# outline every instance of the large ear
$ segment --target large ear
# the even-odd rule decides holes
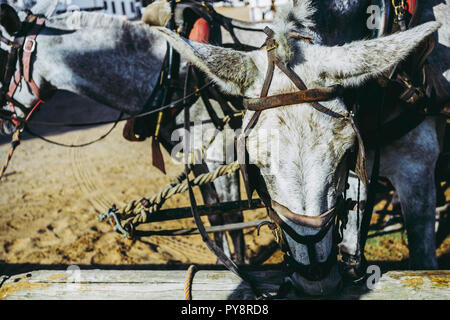
[[[59,0],[40,0],[30,9],[33,14],[38,15],[43,15],[48,18],[52,16],[56,10],[57,6],[58,6]]]
[[[192,41],[183,38],[166,28],[159,27],[151,28],[156,30],[166,38],[166,39],[185,59],[205,73],[220,86],[222,90],[228,93],[236,95],[244,95],[245,90],[258,78],[259,72],[252,58],[250,53],[245,53],[229,49]]]
[[[368,79],[376,76],[390,69],[396,64],[403,60],[428,36],[437,30],[442,25],[437,22],[428,22],[404,32],[400,32],[392,35],[375,39],[369,40],[356,41],[342,46],[331,47],[311,46],[305,48],[305,57],[307,61],[314,65],[319,77],[332,83],[337,83],[347,86],[358,86]]]
[[[0,6],[0,23],[8,33],[9,35],[13,35],[21,29],[21,24],[22,24],[15,9],[8,5],[9,4],[2,3]]]

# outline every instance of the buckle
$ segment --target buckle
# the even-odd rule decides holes
[[[31,53],[35,50],[36,46],[36,41],[33,39],[27,37],[23,46],[23,48],[24,52]],[[31,43],[31,48],[30,46]]]

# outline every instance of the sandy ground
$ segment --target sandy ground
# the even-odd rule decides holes
[[[182,167],[169,159],[169,155],[165,152],[166,168],[170,176],[165,176],[151,165],[150,141],[131,143],[122,138],[123,121],[107,138],[93,145],[82,148],[64,148],[46,143],[38,139],[27,137],[18,148],[9,168],[7,177],[0,183],[0,273],[14,273],[18,264],[53,265],[114,265],[131,266],[151,264],[186,264],[190,263],[209,264],[215,263],[216,259],[202,242],[200,236],[170,237],[154,236],[132,241],[124,238],[112,230],[111,226],[96,219],[97,215],[104,212],[114,203],[120,206],[132,200],[150,196],[160,190]],[[94,102],[78,97],[66,92],[59,92],[50,102],[44,105],[35,119],[45,121],[89,122],[117,118],[118,113]],[[368,242],[368,254],[374,260],[406,261],[409,251],[400,236],[385,238]],[[68,143],[82,143],[99,137],[109,129],[111,125],[107,125],[76,131],[58,128],[35,127],[36,131],[56,141]],[[247,253],[250,257],[258,256],[274,240],[268,228],[262,228],[261,236],[257,237],[255,229],[245,230]],[[195,227],[191,218],[175,221],[146,225],[145,228],[155,230]],[[163,208],[186,206],[189,202],[184,194],[171,198]],[[8,140],[0,137],[0,162],[4,159],[9,148]],[[264,210],[245,212],[245,220],[251,220],[265,217]],[[438,250],[439,256],[448,256],[450,249],[450,238]],[[281,259],[281,254],[278,250],[266,263],[278,263]],[[240,9],[238,17],[244,20],[248,19],[248,13]],[[236,16],[231,8],[224,11],[226,15]]]
[[[9,168],[7,177],[0,183],[0,261],[10,267],[17,264],[56,265],[60,264],[103,265],[184,264],[190,263],[209,264],[215,263],[216,259],[202,242],[200,236],[171,237],[155,236],[133,241],[125,239],[114,231],[109,224],[97,220],[97,215],[104,212],[114,203],[122,205],[130,200],[152,195],[160,190],[170,179],[151,166],[150,141],[132,143],[121,138],[123,121],[107,138],[93,145],[82,148],[62,148],[34,138],[26,138],[18,148]],[[42,107],[35,120],[56,121],[94,121],[117,118],[117,112],[100,105],[65,92],[60,92],[53,100]],[[403,260],[407,258],[408,251],[400,236],[369,243],[369,252],[375,260]],[[56,133],[41,127],[34,127],[37,131],[56,141],[68,143],[79,143],[89,141],[100,136],[108,130],[110,124],[89,129]],[[263,227],[259,238],[254,229],[245,230],[245,236],[248,256],[254,257],[263,251],[272,241],[272,234]],[[195,226],[191,218],[143,226],[148,230],[176,229]],[[188,202],[186,195],[172,197],[163,208],[186,206]],[[181,166],[169,159],[169,155],[165,153],[168,173],[173,175],[182,170]],[[245,219],[250,220],[265,217],[264,211],[245,212]],[[0,159],[4,158],[9,148],[8,142],[0,146]],[[277,263],[282,259],[279,250],[266,263]],[[439,251],[440,255],[450,252],[448,242]]]
[[[64,148],[49,144],[37,139],[26,139],[19,146],[9,168],[7,178],[0,184],[0,259],[7,263],[62,264],[154,264],[179,263],[215,263],[215,258],[203,244],[199,236],[179,237],[153,237],[134,242],[124,239],[113,231],[108,224],[97,221],[96,216],[105,211],[114,203],[121,205],[131,200],[154,194],[170,180],[170,176],[165,176],[151,165],[150,141],[135,143],[128,142],[121,137],[123,121],[107,138],[93,145],[82,148]],[[95,121],[103,119],[114,119],[118,114],[102,106],[67,93],[59,93],[53,100],[42,108],[36,120],[58,121]],[[65,143],[76,143],[85,142],[100,136],[108,130],[110,125],[50,135],[46,137]],[[270,232],[257,238],[251,229],[246,235],[250,254],[271,241]],[[150,229],[173,229],[195,226],[190,218],[179,221],[149,225]],[[186,206],[188,202],[183,194],[169,200],[164,207]],[[182,170],[182,166],[173,162],[166,152],[167,172],[174,174]],[[10,144],[3,144],[0,148],[0,157],[5,156]],[[263,218],[264,212],[246,215],[248,219]],[[56,111],[65,110],[63,117],[51,117]],[[42,127],[36,127],[36,131],[45,132]],[[73,110],[79,110],[76,117]]]

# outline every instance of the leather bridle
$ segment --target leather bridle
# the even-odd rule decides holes
[[[319,281],[326,277],[330,272],[337,259],[337,245],[343,238],[338,234],[339,224],[341,225],[341,232],[347,218],[348,210],[355,202],[340,196],[332,208],[318,216],[308,216],[295,213],[282,205],[271,199],[258,167],[248,163],[248,154],[246,148],[246,139],[251,129],[255,126],[262,111],[282,106],[307,103],[317,110],[337,120],[349,121],[356,134],[358,142],[358,158],[356,166],[357,174],[364,183],[368,182],[365,166],[366,159],[363,142],[358,128],[353,118],[353,112],[343,113],[329,109],[318,101],[329,101],[341,95],[343,89],[339,86],[333,86],[324,88],[308,89],[299,76],[287,65],[283,64],[275,54],[276,43],[274,39],[274,31],[267,27],[263,30],[267,34],[266,47],[268,58],[268,67],[260,98],[244,99],[244,105],[248,110],[255,111],[243,132],[237,139],[237,155],[249,201],[255,189],[267,208],[268,215],[274,223],[268,225],[274,232],[276,238],[285,254],[285,263],[289,269],[298,273],[310,281]],[[291,93],[267,96],[272,81],[275,65],[295,84],[299,91]],[[307,246],[310,264],[301,264],[293,258],[285,238],[285,233],[296,242]],[[326,261],[319,263],[315,245],[323,239],[333,226],[333,249]],[[300,235],[278,215],[282,215],[285,219],[293,224],[311,228],[319,231],[314,235]]]
[[[18,33],[19,37],[17,37],[12,41],[6,38],[0,33],[0,41],[10,48],[4,74],[2,79],[2,88],[0,91],[0,97],[1,105],[8,104],[11,112],[3,110],[0,116],[5,115],[5,119],[11,120],[14,125],[22,127],[24,123],[28,121],[43,101],[41,91],[32,77],[31,72],[31,60],[36,48],[36,38],[45,23],[45,17],[34,15],[29,13],[22,24],[22,28]],[[36,98],[32,104],[32,108],[28,108],[14,99],[14,95],[21,82],[23,78],[27,85]],[[21,119],[18,115],[16,108],[20,109],[24,115]],[[17,65],[19,61],[19,67],[16,71]]]

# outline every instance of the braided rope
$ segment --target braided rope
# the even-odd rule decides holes
[[[184,181],[175,185],[169,184],[162,190],[148,199],[143,199],[140,201],[134,200],[121,209],[117,209],[116,214],[122,219],[126,219],[127,217],[134,216],[130,222],[135,226],[142,223],[146,223],[148,215],[158,210],[166,200],[174,195],[187,191],[188,187],[187,181]],[[236,161],[230,164],[223,165],[210,172],[198,175],[191,182],[193,186],[198,186],[212,182],[219,177],[227,175],[229,176],[240,168],[239,164]]]
[[[8,153],[7,158],[1,170],[0,175],[0,180],[2,179],[8,167],[15,150],[20,143],[20,135],[21,131],[20,130],[16,130],[12,136],[11,147]]]
[[[192,288],[193,280],[194,276],[197,271],[197,269],[196,265],[190,265],[187,271],[186,277],[185,280],[184,295],[185,293],[185,300],[192,300]]]
[[[107,214],[100,215],[99,217],[102,221],[112,210],[119,224],[121,220],[127,220],[124,224],[132,228],[148,221],[148,215],[159,210],[165,201],[174,195],[187,191],[188,187],[185,170],[173,178],[170,183],[165,186],[162,190],[148,199],[143,197],[141,200],[133,200],[125,206],[120,209],[113,208],[109,210]],[[211,172],[201,174],[194,178],[191,182],[193,186],[198,186],[212,182],[219,177],[227,175],[229,176],[240,168],[237,161],[230,164],[220,166]],[[214,141],[217,135],[213,135],[201,148],[196,149],[188,154],[189,172],[194,164],[203,162],[207,150]],[[233,118],[244,115],[244,111],[231,115],[227,115],[222,119],[223,125],[228,124]],[[126,237],[130,235],[124,228],[120,228]],[[183,153],[179,152],[176,156],[183,157]]]

